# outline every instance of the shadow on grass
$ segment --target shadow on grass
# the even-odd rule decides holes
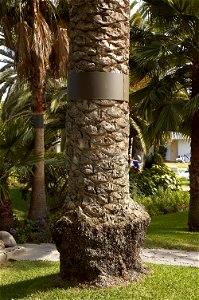
[[[50,289],[52,290],[61,287],[67,289],[75,286],[71,284],[63,282],[59,279],[58,273],[56,274],[49,275],[37,277],[33,279],[23,280],[15,283],[11,283],[0,287],[0,299],[5,300],[21,299],[26,297],[37,292],[44,292]]]

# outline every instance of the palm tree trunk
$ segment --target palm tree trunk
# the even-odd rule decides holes
[[[189,231],[199,231],[199,110],[193,117],[191,123],[191,154],[190,177],[190,199],[189,212],[188,221]],[[192,74],[192,93],[191,98],[192,98],[198,94],[199,94],[199,88],[198,84],[199,80],[199,62],[194,64]]]
[[[29,217],[37,223],[41,227],[46,225],[47,215],[47,206],[46,201],[45,182],[44,159],[45,148],[44,145],[44,120],[45,102],[46,80],[46,63],[47,55],[40,46],[40,42],[41,43],[45,45],[45,41],[41,41],[41,36],[45,37],[44,31],[47,29],[41,23],[41,17],[40,8],[41,0],[36,0],[32,1],[29,1],[31,12],[32,20],[32,28],[34,28],[32,38],[32,44],[35,44],[31,48],[31,56],[30,77],[32,97],[32,101],[34,136],[34,153],[41,156],[41,160],[34,165],[33,169],[32,190],[30,206],[29,213]]]
[[[29,214],[29,218],[35,221],[41,227],[46,225],[47,215],[47,208],[46,199],[45,184],[44,161],[44,135],[43,118],[43,114],[39,113],[41,114],[34,114],[35,119],[34,126],[35,131],[34,140],[34,153],[41,156],[41,160],[36,163],[35,164],[33,168],[32,187],[31,199],[30,203]]]
[[[105,87],[113,85],[115,75],[119,77],[119,84],[124,81],[128,74],[129,22],[129,1],[103,0],[99,1],[73,0],[70,5],[70,21],[71,29],[69,71],[69,95],[72,88],[67,111],[67,119],[66,123],[67,141],[68,193],[65,205],[65,215],[54,224],[53,235],[60,254],[60,267],[61,277],[68,280],[103,285],[107,285],[135,278],[144,269],[139,255],[141,246],[144,240],[145,230],[149,220],[148,215],[130,198],[129,191],[128,162],[129,112],[127,99],[116,94],[117,101],[113,96],[104,93]],[[100,92],[96,96],[96,89],[92,90],[92,84],[97,85]],[[74,80],[79,81],[79,86],[73,91]],[[118,89],[114,85],[110,90],[110,94]],[[94,75],[96,82],[90,83],[88,77],[92,80]],[[108,85],[103,80],[104,76],[109,81]],[[82,80],[88,80],[85,88]],[[84,98],[86,93],[89,98]],[[102,91],[103,96],[99,96]],[[127,90],[122,92],[128,92],[128,85]]]

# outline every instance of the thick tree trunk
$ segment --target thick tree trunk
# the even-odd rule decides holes
[[[67,280],[105,286],[135,279],[144,269],[139,255],[144,239],[146,227],[149,221],[148,215],[130,198],[129,191],[128,162],[128,146],[129,126],[128,103],[125,99],[98,99],[94,97],[88,100],[82,99],[80,94],[79,99],[69,102],[67,109],[67,120],[66,124],[67,140],[68,196],[66,200],[64,216],[57,221],[53,228],[53,236],[60,254],[60,265],[61,277]],[[92,0],[71,0],[70,14],[71,36],[69,72],[85,72],[85,77],[90,72],[120,73],[128,75],[129,22],[129,0],[102,0],[98,1]],[[86,86],[87,91],[92,86]],[[101,85],[102,90],[106,87]]]
[[[189,231],[199,231],[199,111],[197,112],[196,112],[192,119],[191,124],[191,155],[190,176],[190,199],[189,212],[188,221]],[[194,64],[193,68],[192,77],[192,93],[191,98],[192,98],[198,94],[199,94],[199,62]]]

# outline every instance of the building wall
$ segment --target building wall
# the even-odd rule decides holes
[[[187,154],[185,155],[189,154],[190,156],[190,150],[191,152],[190,145],[190,141],[184,140],[179,140],[178,143],[178,155],[182,155]]]
[[[171,161],[175,161],[175,160],[178,155],[178,140],[173,140],[171,143],[170,158]]]
[[[166,159],[168,161],[175,161],[178,156],[178,155],[182,155],[186,154],[186,155],[190,156],[190,141],[182,139],[173,139],[170,143],[169,142],[167,146]]]
[[[167,147],[166,156],[166,158],[165,156],[166,161],[170,161],[170,159],[171,153],[170,155],[171,151],[171,143],[169,143],[168,145],[167,143],[166,149]]]

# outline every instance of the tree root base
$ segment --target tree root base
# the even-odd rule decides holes
[[[137,280],[141,275],[146,273],[147,270],[142,263],[140,256],[140,251],[144,241],[146,228],[149,222],[148,216],[144,213],[142,217],[136,218],[128,213],[121,218],[117,223],[117,215],[114,222],[109,222],[94,224],[91,218],[83,220],[79,220],[77,212],[73,212],[68,215],[64,216],[56,222],[52,229],[53,237],[60,255],[60,276],[65,281],[80,285],[103,287],[118,285]]]

